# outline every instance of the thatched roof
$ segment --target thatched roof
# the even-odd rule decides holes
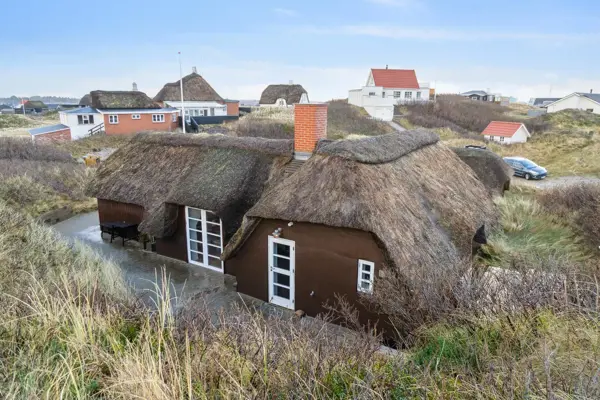
[[[42,101],[28,100],[25,104],[25,108],[28,109],[44,109],[49,108]]]
[[[81,106],[90,106],[92,105],[91,101],[91,97],[89,93],[87,94],[86,94],[80,99],[79,104]]]
[[[223,259],[231,257],[251,233],[260,219],[280,219],[286,221],[306,222],[334,227],[352,228],[370,232],[381,245],[390,266],[397,268],[407,280],[416,279],[425,271],[443,273],[445,267],[452,265],[463,256],[470,255],[473,236],[482,225],[493,223],[496,219],[494,205],[485,188],[470,168],[459,159],[453,151],[438,141],[438,136],[423,129],[356,140],[345,140],[322,145],[297,171],[268,190],[254,207],[250,209],[242,227],[224,250]]]
[[[183,78],[183,83],[184,101],[223,101],[223,99],[202,76],[194,72],[184,77]],[[180,81],[165,84],[164,86],[154,98],[155,101],[181,101],[181,92]]]
[[[140,205],[146,210],[146,217],[140,226],[140,230],[158,237],[170,236],[176,229],[178,204],[214,211],[223,219],[225,239],[229,238],[238,228],[245,213],[260,197],[268,181],[281,175],[284,166],[292,157],[292,141],[257,138],[241,138],[215,135],[140,134],[118,150],[101,165],[87,191],[90,197]]]
[[[486,150],[460,147],[452,149],[463,161],[471,167],[492,195],[502,195],[504,191],[509,189],[511,178],[513,174],[513,170],[508,166],[500,156],[491,151]]]
[[[98,109],[150,109],[159,108],[161,107],[157,104],[144,93],[139,91],[105,91],[98,90],[90,92],[91,106]]]
[[[307,93],[305,89],[301,85],[295,84],[274,84],[268,86],[262,93],[259,104],[275,104],[277,100],[281,98],[285,99],[288,105],[299,103],[301,98],[302,94]]]

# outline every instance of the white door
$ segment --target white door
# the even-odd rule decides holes
[[[222,221],[216,214],[210,211],[188,207],[186,207],[186,233],[188,246],[188,259],[190,263],[221,272],[223,272],[223,264],[220,258],[223,249],[222,232]]]
[[[268,240],[269,252],[269,266],[268,264],[269,271],[268,275],[269,279],[269,302],[293,310],[295,309],[294,284],[295,258],[295,245],[294,241],[269,236]]]

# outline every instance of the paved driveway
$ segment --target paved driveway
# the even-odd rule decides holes
[[[162,268],[165,268],[170,282],[171,296],[175,298],[177,303],[194,296],[204,294],[204,298],[217,308],[238,301],[239,297],[231,285],[227,287],[224,282],[225,276],[219,273],[143,250],[141,246],[135,241],[126,242],[124,248],[119,240],[115,240],[112,244],[106,239],[101,238],[99,226],[98,212],[79,215],[54,225],[53,228],[70,240],[77,239],[87,244],[106,258],[111,260],[121,267],[126,279],[146,302],[152,305],[155,297],[156,287],[156,282],[161,283]]]

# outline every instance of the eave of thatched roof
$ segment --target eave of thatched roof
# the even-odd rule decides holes
[[[307,93],[305,89],[301,85],[295,84],[274,84],[270,85],[262,92],[259,104],[275,104],[277,100],[281,98],[285,99],[288,105],[299,103],[301,98],[302,94]]]
[[[460,158],[464,162],[470,166],[477,175],[480,180],[492,195],[502,195],[504,191],[509,188],[513,171],[500,156],[491,151],[485,150],[461,147],[452,149]]]
[[[250,209],[242,227],[225,249],[223,259],[231,257],[250,234],[260,219],[280,219],[286,221],[307,222],[335,227],[350,228],[371,232],[381,245],[390,265],[398,269],[408,280],[417,278],[423,271],[442,270],[470,252],[472,239],[477,229],[496,220],[494,205],[485,188],[468,166],[462,162],[454,152],[434,138],[434,134],[421,131],[412,131],[359,140],[349,140],[325,144],[296,172],[269,189],[255,206]]]
[[[79,104],[81,106],[90,106],[90,108],[92,104],[91,100],[91,96],[88,92],[88,94],[86,94],[80,99]]]
[[[276,180],[283,171],[283,167],[292,157],[292,141],[257,138],[239,138],[215,135],[140,134],[108,158],[98,170],[87,192],[90,197],[140,205],[146,210],[146,217],[140,226],[140,230],[158,237],[170,236],[176,227],[177,209],[174,205],[184,205],[213,211],[222,217],[226,238],[230,237],[240,225],[244,214],[260,197],[268,182]]]
[[[196,73],[193,73],[183,77],[183,87],[184,101],[215,101],[220,102],[224,100],[202,76]],[[181,101],[181,86],[180,81],[165,84],[164,86],[154,98],[154,101]]]
[[[151,99],[144,93],[139,91],[105,91],[98,90],[90,92],[90,106],[99,109],[154,109],[161,107]]]

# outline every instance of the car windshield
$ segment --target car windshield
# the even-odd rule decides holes
[[[524,167],[529,168],[534,168],[538,165],[529,160],[522,160],[521,162]]]

